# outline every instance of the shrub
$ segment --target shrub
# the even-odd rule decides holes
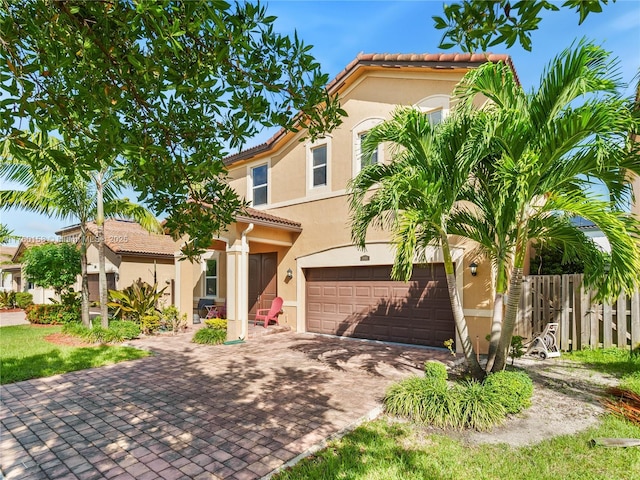
[[[119,319],[127,319],[135,321],[139,321],[145,316],[154,316],[158,313],[157,304],[167,287],[157,292],[158,284],[151,285],[139,279],[135,283],[121,291],[109,290],[110,301],[107,306],[112,310],[115,317]]]
[[[141,331],[139,326],[135,322],[127,321],[120,321],[114,320],[109,322],[109,329],[118,332],[122,336],[123,340],[130,340],[139,337]]]
[[[227,327],[227,320],[225,319],[215,318],[213,319],[208,319],[204,321],[206,327],[211,328],[217,329],[224,330],[226,331]]]
[[[424,365],[424,370],[425,378],[433,381],[440,382],[444,382],[448,379],[448,375],[447,368],[443,363],[436,361],[427,361]]]
[[[10,309],[16,307],[16,292],[10,290],[5,291],[0,291],[0,308],[6,308]]]
[[[77,322],[67,324],[63,326],[63,332],[80,338],[89,343],[119,343],[127,339],[135,338],[139,335],[140,331],[139,327],[134,322],[111,322],[108,329],[102,328],[99,324],[100,319],[97,317],[93,319],[94,323],[98,320],[98,324],[93,324],[93,328],[88,328]]]
[[[160,327],[160,317],[157,315],[143,315],[140,319],[140,328],[143,333],[147,335],[156,332]]]
[[[61,332],[71,335],[83,338],[85,334],[89,329],[84,326],[81,323],[71,322],[64,325]]]
[[[485,388],[494,395],[496,401],[500,403],[507,412],[513,414],[518,413],[531,405],[531,397],[533,393],[533,383],[529,376],[523,372],[509,371],[501,371],[489,375],[484,381]]]
[[[391,385],[386,392],[383,402],[386,413],[407,417],[418,423],[428,423],[439,427],[464,428],[473,428],[479,430],[485,430],[502,422],[507,413],[516,413],[529,406],[533,388],[531,380],[526,374],[518,372],[502,372],[490,375],[483,383],[475,381],[466,381],[450,386],[446,380],[446,367],[438,362],[425,362],[425,377],[412,377]]]
[[[456,401],[459,405],[455,413],[459,418],[455,423],[461,428],[466,427],[473,428],[480,431],[489,429],[493,426],[500,423],[504,420],[506,413],[505,408],[491,389],[487,388],[482,383],[472,380],[457,385],[452,391],[457,398]]]
[[[59,325],[74,322],[78,322],[80,319],[80,310],[60,304],[39,304],[37,305],[31,305],[25,309],[26,318],[30,323],[37,324],[42,324]]]
[[[124,339],[122,335],[119,331],[111,329],[106,329],[100,326],[97,326],[90,329],[86,329],[86,333],[82,336],[87,342],[92,343],[98,343],[102,344],[107,343],[121,343]]]
[[[431,379],[423,377],[411,377],[392,385],[388,388],[383,401],[386,411],[392,414],[407,417],[418,423],[428,423],[439,427],[456,426],[456,416],[457,407],[454,393],[445,382],[435,382]]]
[[[165,330],[171,330],[175,335],[181,330],[186,329],[187,319],[187,315],[185,314],[180,315],[179,311],[176,307],[172,305],[167,307],[162,310],[160,320],[161,328]]]
[[[205,344],[220,344],[226,341],[226,335],[227,337],[226,329],[212,328],[202,328],[197,331],[192,340],[194,343]]]
[[[15,295],[15,303],[18,308],[25,309],[31,305],[33,305],[33,297],[31,293],[25,292],[17,292]]]

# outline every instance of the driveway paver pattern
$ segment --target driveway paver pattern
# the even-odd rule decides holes
[[[155,356],[109,366],[0,386],[1,411],[0,468],[7,479],[219,479],[253,479],[262,477],[328,437],[350,426],[378,406],[386,388],[394,380],[421,372],[424,360],[435,359],[447,362],[453,358],[445,351],[290,333],[260,337],[244,344],[207,346],[190,343],[191,335],[149,337],[131,343],[155,351]]]

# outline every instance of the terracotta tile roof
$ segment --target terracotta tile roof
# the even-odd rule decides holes
[[[240,214],[236,216],[236,221],[248,223],[260,223],[264,225],[273,226],[299,232],[302,231],[302,227],[301,223],[266,213],[266,212],[249,207],[244,210],[244,214]],[[200,204],[206,207],[212,207],[212,205],[201,201]]]
[[[179,245],[170,236],[150,233],[143,228],[137,223],[129,220],[111,219],[105,220],[105,245],[115,253],[126,255],[136,255],[166,257],[173,257],[175,252],[180,250]],[[79,225],[73,225],[56,232],[57,235],[66,236],[72,236],[79,233]],[[89,231],[95,236],[97,236],[97,225],[92,222],[87,225]]]
[[[480,53],[439,53],[431,54],[427,53],[419,54],[369,54],[361,53],[328,83],[326,88],[331,93],[339,91],[347,79],[359,71],[369,67],[396,68],[406,67],[432,69],[436,70],[476,68],[483,63],[504,61],[513,71],[519,84],[519,80],[510,56],[506,54]],[[276,143],[289,132],[285,129],[281,129],[269,139],[263,143],[226,157],[223,161],[228,166],[238,161],[247,159],[264,152],[271,150]]]
[[[302,231],[302,227],[301,223],[290,220],[270,214],[264,212],[253,208],[247,207],[244,215],[238,215],[236,218],[237,221],[252,222],[263,222],[266,224],[283,227],[293,231]]]

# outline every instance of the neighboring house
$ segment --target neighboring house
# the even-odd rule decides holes
[[[600,228],[591,221],[581,217],[577,217],[572,220],[573,224],[582,231],[585,235],[593,240],[601,251],[611,254],[611,247],[609,241]]]
[[[398,105],[411,105],[423,109],[436,123],[449,113],[453,88],[466,72],[487,61],[505,60],[513,69],[509,56],[480,54],[370,55],[361,54],[327,86],[331,93],[339,93],[343,108],[348,114],[341,126],[317,141],[301,140],[305,133],[280,131],[267,142],[226,158],[231,187],[253,204],[210,248],[199,263],[177,262],[177,303],[182,312],[191,313],[201,297],[227,306],[230,338],[246,337],[248,324],[258,308],[268,308],[274,296],[282,296],[284,303],[280,323],[290,325],[292,330],[442,347],[445,340],[456,337],[440,249],[429,251],[430,264],[423,268],[416,268],[410,283],[392,281],[389,275],[395,256],[387,232],[370,231],[366,251],[359,251],[352,243],[349,222],[347,183],[358,173],[365,162],[388,162],[391,154],[382,148],[369,160],[360,156],[360,141],[372,127],[388,118]],[[479,260],[470,254],[472,248],[455,242],[453,250],[459,292],[469,324],[472,340],[486,349],[485,335],[489,330],[491,312],[490,265],[482,262],[475,277],[470,274],[469,264]]]
[[[179,247],[170,236],[150,233],[133,221],[114,219],[107,219],[104,226],[107,281],[108,288],[121,290],[131,285],[139,278],[152,285],[157,282],[159,290],[165,288],[163,299],[165,305],[173,304],[174,296],[174,282],[176,269],[174,259]],[[99,301],[99,280],[97,229],[95,223],[91,222],[87,227],[89,233],[87,255],[90,301]],[[73,225],[56,232],[65,241],[79,241],[80,225]],[[78,292],[81,287],[80,278],[74,287]]]
[[[19,270],[19,265],[13,264],[13,258],[18,247],[11,247],[3,245],[0,245],[0,291],[16,290],[14,286],[13,276],[16,270]]]
[[[51,303],[51,298],[57,298],[54,289],[46,289],[35,285],[27,281],[22,272],[22,257],[25,251],[31,247],[43,245],[46,243],[53,243],[49,240],[42,238],[43,239],[35,238],[22,238],[15,250],[11,259],[12,264],[0,265],[2,272],[3,284],[11,285],[9,289],[18,292],[27,292],[32,294],[34,303],[39,304],[47,304]]]

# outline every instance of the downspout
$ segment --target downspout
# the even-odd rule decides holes
[[[254,224],[250,223],[246,229],[241,234],[241,277],[241,281],[238,287],[238,314],[240,322],[240,338],[246,340],[248,333],[248,254],[249,250],[247,236],[254,228]]]

